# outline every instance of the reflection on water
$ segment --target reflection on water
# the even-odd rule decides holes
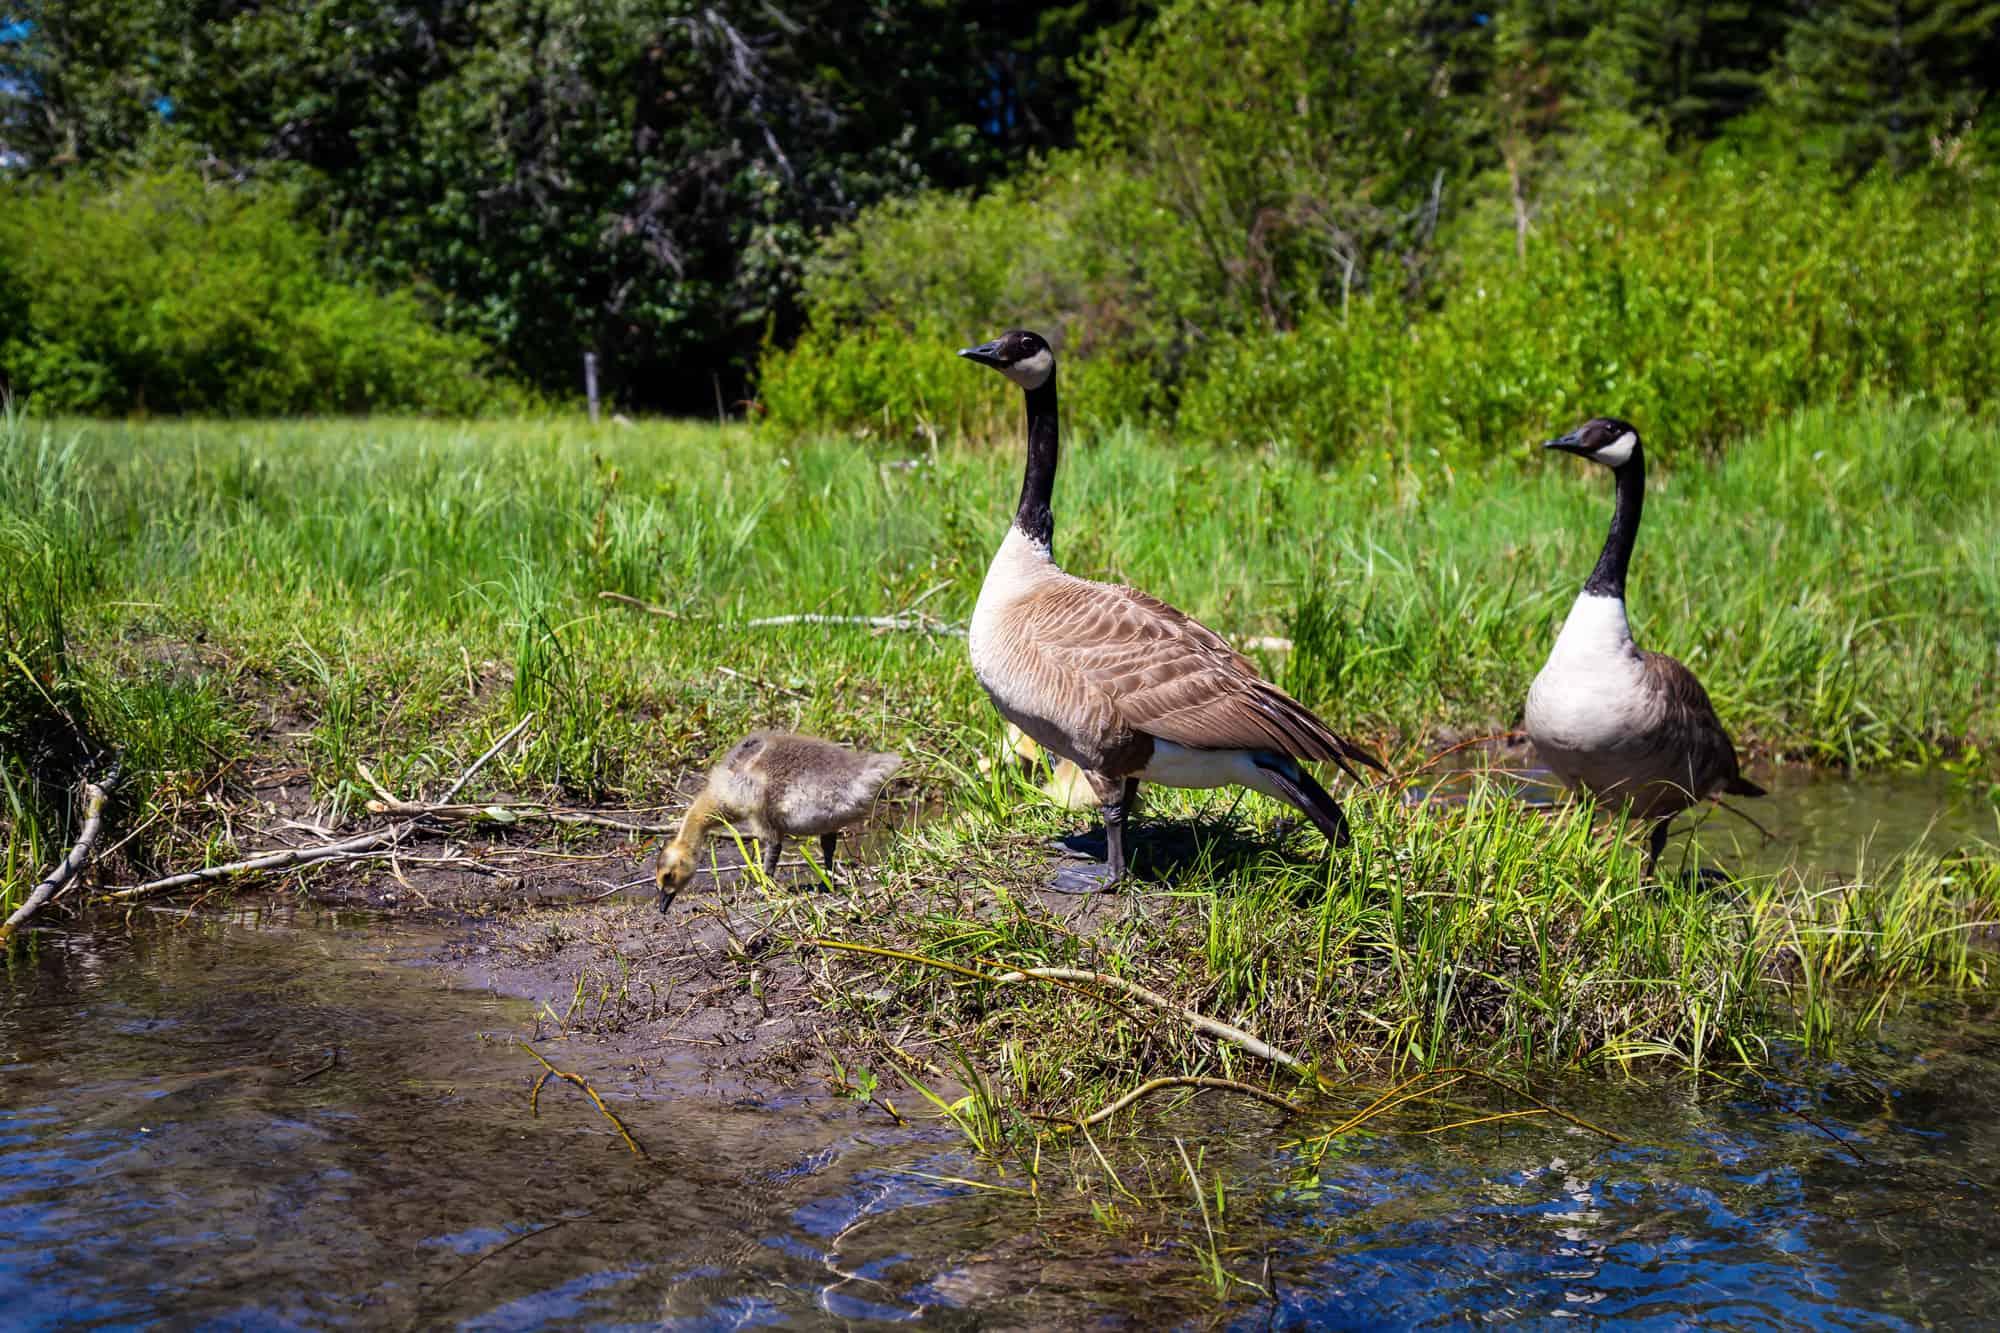
[[[1061,1188],[1035,1202],[942,1179],[986,1176],[937,1128],[898,1129],[845,1101],[733,1099],[693,1090],[685,1069],[624,1070],[586,1046],[549,1043],[544,1051],[595,1081],[651,1153],[640,1162],[574,1090],[552,1084],[536,1121],[526,1114],[533,1062],[512,1043],[533,1030],[525,1005],[447,985],[416,962],[436,941],[399,925],[248,912],[96,935],[47,932],[9,956],[0,1006],[0,1304],[11,1327],[131,1322],[159,1315],[226,1326],[461,1323],[486,1329],[638,1321],[688,1329],[922,1319],[947,1326],[1206,1323],[1219,1311],[1186,1242],[1203,1233],[1180,1178],[1122,1166],[1142,1199],[1109,1227]],[[1910,1028],[1820,1092],[1707,1093],[1591,1080],[1552,1090],[1568,1104],[1634,1138],[1627,1147],[1528,1120],[1430,1138],[1358,1135],[1306,1170],[1273,1120],[1211,1104],[1152,1127],[1203,1152],[1202,1177],[1226,1182],[1223,1257],[1240,1284],[1220,1310],[1243,1327],[1458,1323],[1567,1317],[1761,1327],[1982,1323],[2000,1304],[2000,1251],[1992,1243],[2000,1159],[2000,1015],[1953,1013]]]
[[[1704,861],[1718,862],[1740,875],[1769,875],[1794,867],[1850,877],[1918,848],[1933,855],[2000,843],[2000,812],[1985,789],[1938,771],[1876,771],[1850,775],[1798,765],[1774,765],[1753,770],[1747,775],[1768,789],[1766,798],[1727,798],[1728,810],[1707,806],[1678,818],[1663,866],[1675,864],[1679,848],[1694,841]],[[1553,774],[1538,765],[1532,749],[1525,744],[1493,749],[1470,749],[1450,755],[1433,769],[1434,779],[1412,796],[1412,800],[1461,801],[1479,780],[1497,781],[1529,805],[1547,805],[1566,798]]]

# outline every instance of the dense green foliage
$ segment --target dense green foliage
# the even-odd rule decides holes
[[[519,399],[481,374],[484,348],[474,339],[437,330],[410,294],[379,295],[334,276],[322,240],[292,219],[285,201],[268,192],[202,180],[187,170],[128,175],[109,188],[81,181],[10,189],[0,216],[0,388],[32,398],[39,409],[101,412],[202,410],[238,414],[395,409],[462,413]]]
[[[446,327],[478,336],[544,391],[574,393],[582,352],[596,350],[615,402],[706,413],[742,398],[764,347],[786,348],[809,319],[807,349],[762,377],[770,408],[787,424],[964,419],[956,387],[897,383],[881,369],[1002,324],[1033,323],[1062,335],[1073,367],[1090,366],[1094,415],[1164,419],[1217,362],[1288,356],[1350,382],[1392,336],[1495,281],[1499,261],[1597,263],[1607,214],[1637,222],[1679,202],[1749,214],[1723,194],[1737,180],[1792,233],[1838,209],[1838,191],[1874,174],[1934,178],[1890,213],[1969,193],[1989,198],[2000,7],[1980,0],[1696,0],[1317,3],[1312,0],[1076,0],[1051,6],[837,5],[828,0],[502,0],[417,6],[15,0],[0,13],[0,170],[18,178],[108,176],[162,145],[213,174],[282,181],[308,225],[334,239],[345,273],[373,288],[433,292]],[[1934,391],[1951,367],[1785,369],[1784,376]],[[1638,301],[1683,255],[1670,239],[1652,256],[1634,239],[1618,270]],[[1884,250],[1853,228],[1821,255],[1865,275]],[[1928,240],[1984,225],[1983,204],[1947,201]],[[1799,401],[1777,388],[1718,415],[1752,421]],[[1788,288],[1759,255],[1741,259],[1759,294]],[[1356,354],[1327,334],[1333,310],[1364,328]],[[1573,399],[1602,385],[1567,372],[1540,377]],[[1704,157],[1720,141],[1743,161],[1718,180]],[[1484,322],[1512,346],[1533,345],[1534,326]],[[1370,420],[1429,425],[1371,400]],[[1918,301],[1898,280],[1872,306]],[[1946,396],[1979,401],[1991,386],[1964,383]],[[1265,403],[1258,421],[1306,410]],[[1298,334],[1280,353],[1261,339]]]
[[[446,295],[446,321],[503,349],[515,370],[547,388],[575,392],[582,352],[596,349],[613,396],[644,405],[713,411],[718,388],[739,397],[744,367],[768,329],[794,323],[794,272],[818,228],[849,218],[861,204],[922,185],[977,185],[1012,165],[1026,148],[1067,141],[1078,95],[1068,58],[1102,31],[1116,32],[1150,11],[1144,0],[1083,0],[969,13],[951,4],[849,6],[826,1],[499,0],[495,3],[388,6],[366,3],[189,6],[152,0],[25,1],[0,7],[0,73],[34,94],[12,115],[0,101],[0,142],[38,174],[115,163],[158,133],[232,169],[296,180],[307,215],[341,238],[356,273],[391,287],[419,279]]]
[[[1633,416],[1669,449],[1714,445],[1802,405],[1888,392],[1983,406],[2000,386],[1984,336],[2000,286],[2000,255],[1983,243],[2000,205],[1991,165],[1970,136],[1986,73],[1963,63],[1935,70],[1937,99],[1897,116],[1930,137],[1925,154],[1861,140],[1791,56],[1816,42],[1852,54],[1872,40],[1816,12],[1793,22],[1739,6],[1635,6],[1498,6],[1489,25],[1468,33],[1440,6],[1221,5],[1190,0],[1167,11],[1141,42],[1097,60],[1082,145],[982,198],[931,194],[877,208],[829,240],[806,280],[812,327],[795,349],[766,360],[760,391],[775,420],[789,427],[990,423],[991,386],[944,363],[951,347],[1013,325],[1032,324],[1061,338],[1073,404],[1088,419],[1152,418],[1204,438],[1293,443],[1325,455],[1413,440],[1477,454],[1598,410]],[[1967,50],[1988,39],[1995,20],[1944,4]]]

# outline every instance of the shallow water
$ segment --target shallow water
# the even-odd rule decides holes
[[[1150,1123],[1140,1141],[1108,1149],[1136,1203],[1118,1199],[1122,1221],[1097,1220],[1053,1168],[1041,1202],[940,1178],[1004,1183],[934,1125],[898,1130],[877,1112],[825,1097],[766,1100],[695,1090],[682,1067],[630,1073],[586,1043],[541,1042],[539,1050],[598,1085],[650,1157],[637,1159],[576,1089],[552,1083],[529,1118],[534,1020],[526,1004],[450,984],[423,962],[442,937],[397,923],[250,910],[202,918],[162,912],[130,932],[42,933],[9,956],[0,1005],[0,1304],[11,1327],[131,1323],[167,1314],[175,1324],[528,1327],[639,1322],[685,1328],[904,1321],[978,1327],[1237,1323],[1245,1328],[1533,1322],[1573,1316],[1662,1327],[1698,1320],[1742,1327],[1960,1325],[1985,1322],[2000,1305],[2000,1014],[1988,1009],[1921,1015],[1814,1092],[1579,1082],[1542,1091],[1636,1141],[1620,1146],[1568,1127],[1520,1119],[1438,1136],[1354,1135],[1309,1172],[1273,1118],[1214,1102]],[[1206,1234],[1172,1140],[1178,1134],[1209,1192],[1224,1182],[1219,1251],[1238,1283],[1220,1298],[1205,1284],[1196,1248]]]
[[[1848,877],[1912,852],[1942,855],[1969,848],[2000,844],[2000,812],[1986,788],[1939,771],[1878,770],[1851,775],[1800,765],[1769,765],[1745,774],[1767,789],[1765,798],[1726,798],[1727,809],[1709,805],[1678,818],[1661,866],[1675,866],[1684,852],[1739,875],[1770,875],[1793,868]],[[1455,764],[1418,793],[1418,799],[1460,801],[1481,778],[1497,781],[1530,805],[1548,805],[1565,798],[1554,775],[1534,763],[1532,751],[1520,746],[1516,751],[1467,751],[1451,757]]]

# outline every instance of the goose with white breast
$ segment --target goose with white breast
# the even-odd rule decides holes
[[[1677,659],[1637,647],[1630,631],[1625,602],[1627,574],[1646,494],[1643,446],[1636,428],[1621,420],[1602,416],[1545,445],[1609,467],[1615,479],[1615,505],[1606,542],[1527,698],[1526,732],[1544,763],[1569,787],[1586,789],[1605,801],[1627,803],[1635,818],[1653,821],[1645,868],[1650,875],[1664,846],[1674,816],[1716,795],[1762,796],[1765,790],[1741,776],[1736,750],[1697,677]]]
[[[959,355],[997,370],[1025,392],[1027,416],[1027,461],[1016,516],[985,576],[968,633],[973,670],[1003,717],[1048,750],[1072,761],[1084,772],[1103,809],[1108,856],[1104,866],[1063,871],[1055,887],[1072,891],[1108,890],[1121,882],[1128,868],[1125,831],[1142,781],[1183,788],[1245,786],[1299,808],[1336,848],[1350,840],[1343,810],[1299,761],[1332,761],[1354,778],[1353,763],[1382,769],[1380,762],[1266,680],[1219,636],[1177,609],[1132,588],[1075,577],[1054,561],[1052,500],[1059,441],[1055,354],[1039,334],[1016,329]]]

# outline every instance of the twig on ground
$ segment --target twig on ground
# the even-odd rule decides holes
[[[721,675],[773,692],[783,694],[802,699],[810,699],[810,695],[803,691],[785,686],[737,671],[726,666],[717,665],[716,670]]]
[[[5,939],[31,918],[66,884],[79,872],[88,861],[102,826],[102,814],[111,788],[116,785],[117,771],[115,767],[103,783],[89,782],[84,785],[84,821],[77,840],[64,858],[30,893],[24,902],[0,926],[0,940]]]
[[[929,966],[1001,985],[1029,978],[1053,983],[1078,982],[1106,986],[1165,1012],[1175,1014],[1197,1030],[1231,1043],[1257,1057],[1306,1075],[1310,1074],[1299,1059],[1247,1032],[1193,1010],[1133,982],[1106,974],[1072,968],[1045,968],[1019,969],[1006,972],[984,972],[953,963],[903,951],[820,938],[800,942],[812,946],[893,958]]]
[[[498,740],[467,769],[461,775],[437,804],[449,805],[470,780],[507,744],[529,725],[535,715],[532,711],[525,715],[505,734]]]
[[[904,631],[963,637],[966,631],[925,616],[863,616],[806,613],[760,618],[744,622],[743,628],[760,628],[802,625],[823,625],[856,626],[888,631]]]
[[[406,822],[336,843],[306,848],[288,848],[233,862],[169,876],[139,885],[107,891],[104,897],[127,900],[202,883],[218,881],[249,873],[290,869],[330,859],[356,859],[364,853],[385,854],[415,827],[414,822]]]
[[[627,1146],[637,1156],[647,1160],[647,1155],[623,1123],[605,1104],[596,1092],[582,1076],[559,1069],[525,1042],[516,1042],[520,1047],[536,1059],[547,1072],[537,1082],[531,1094],[531,1116],[538,1115],[538,1099],[540,1090],[551,1077],[562,1079],[579,1088],[614,1127]]]
[[[1139,1100],[1153,1093],[1175,1088],[1228,1091],[1251,1097],[1293,1115],[1305,1114],[1305,1108],[1285,1098],[1239,1081],[1215,1077],[1171,1076],[1149,1080],[1081,1119],[1035,1115],[1030,1118],[1057,1123],[1062,1128],[1080,1130],[1102,1122]]]
[[[373,800],[366,803],[370,812],[406,817],[470,821],[486,817],[504,823],[513,820],[536,819],[563,824],[607,828],[620,831],[648,834],[664,834],[678,832],[678,825],[631,822],[586,812],[528,802],[505,802],[480,805],[412,802],[399,800]]]
[[[628,595],[610,590],[602,590],[597,595],[600,600],[613,602],[627,606],[652,616],[679,620],[683,617],[680,613],[669,608],[658,606]]]
[[[1491,734],[1472,737],[1444,748],[1431,755],[1414,769],[1409,771],[1405,776],[1412,777],[1427,770],[1440,760],[1468,748],[1496,741],[1513,741],[1526,736],[1524,731],[1506,731]]]

